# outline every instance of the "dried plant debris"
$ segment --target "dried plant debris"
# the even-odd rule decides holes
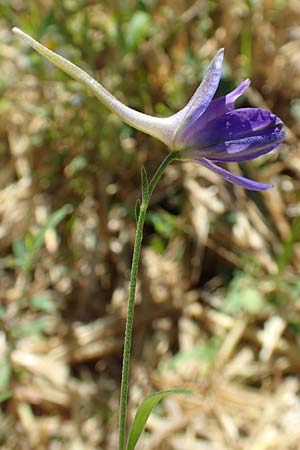
[[[223,95],[249,76],[252,82],[239,105],[272,109],[287,125],[288,137],[278,152],[240,166],[232,162],[229,171],[275,185],[269,192],[255,193],[230,185],[207,169],[190,163],[171,165],[155,191],[146,223],[138,285],[130,399],[131,416],[144,396],[155,390],[181,386],[193,390],[193,395],[169,397],[158,406],[149,420],[140,448],[151,450],[300,450],[300,361],[299,354],[300,310],[299,157],[300,141],[300,6],[297,0],[273,1],[161,1],[123,2],[117,9],[114,2],[58,2],[17,0],[0,4],[0,86],[1,90],[0,133],[0,448],[4,450],[116,450],[117,442],[119,387],[129,272],[135,228],[134,204],[140,193],[140,168],[143,163],[151,175],[163,157],[164,148],[160,143],[130,129],[99,105],[80,85],[66,77],[14,39],[10,31],[12,26],[21,26],[46,45],[92,72],[121,100],[126,97],[131,107],[153,115],[167,116],[184,105],[204,73],[211,58],[220,47],[225,47],[225,66],[218,94]]]

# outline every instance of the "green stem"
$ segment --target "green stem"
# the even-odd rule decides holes
[[[167,155],[158,168],[149,184],[149,194],[147,198],[142,198],[137,225],[135,239],[129,287],[129,294],[127,315],[125,333],[122,370],[121,391],[119,417],[119,450],[125,450],[126,438],[126,422],[127,408],[128,394],[129,376],[132,334],[134,315],[134,305],[137,279],[138,269],[144,224],[149,203],[152,194],[162,174],[168,165],[174,160],[179,158],[179,153],[174,151]]]

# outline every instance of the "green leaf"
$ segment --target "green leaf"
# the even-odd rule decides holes
[[[126,37],[126,43],[129,48],[133,50],[140,46],[143,41],[147,35],[149,35],[152,25],[152,20],[150,15],[143,11],[136,11],[133,15],[128,25]]]
[[[140,437],[145,425],[147,420],[151,413],[153,409],[157,404],[157,403],[168,395],[181,393],[184,394],[191,393],[191,391],[186,389],[179,388],[173,389],[162,391],[157,392],[150,395],[142,401],[138,408],[130,430],[126,450],[134,450],[137,442]]]
[[[148,179],[145,167],[143,166],[142,165],[141,171],[142,189],[142,196],[143,200],[144,200],[148,201],[149,197],[149,186]]]
[[[14,243],[12,245],[14,256],[19,259],[22,260],[26,258],[26,249],[23,241],[18,239],[12,242]]]
[[[26,248],[24,242],[18,239],[18,240],[13,241],[12,246],[14,256],[11,258],[10,263],[12,267],[18,267],[22,268],[26,267],[27,261],[27,257],[28,257]]]
[[[14,338],[20,338],[24,336],[32,335],[36,335],[41,336],[46,328],[49,322],[50,321],[45,318],[41,318],[43,319],[38,319],[33,321],[31,320],[21,324],[13,329],[12,332]]]
[[[88,163],[86,157],[82,155],[78,155],[74,157],[68,165],[67,167],[68,173],[69,176],[73,176],[84,169],[85,169]]]
[[[37,311],[41,311],[50,312],[55,311],[56,307],[55,303],[51,298],[51,297],[46,294],[35,294],[30,297],[29,298],[29,302],[33,310]]]
[[[166,242],[162,238],[158,236],[154,236],[154,237],[151,241],[150,245],[152,250],[159,254],[163,254],[166,248]]]
[[[249,314],[255,314],[262,310],[265,303],[265,299],[263,294],[255,282],[255,280],[248,276],[240,273],[236,273],[233,279],[230,283],[226,297],[222,308],[225,313],[230,314],[234,314],[238,312],[243,311]]]
[[[63,220],[70,211],[68,207],[66,206],[65,206],[51,214],[47,222],[40,229],[36,237],[35,238],[32,253],[36,253],[42,246],[44,242],[45,235],[48,230],[53,229]]]
[[[175,372],[178,368],[190,363],[192,361],[196,361],[201,362],[201,369],[204,373],[208,371],[214,361],[216,355],[221,345],[221,340],[217,336],[213,336],[204,344],[200,344],[193,347],[190,351],[184,352],[179,352],[173,356],[160,367],[159,371],[163,373],[167,371]]]
[[[147,220],[152,223],[155,229],[156,233],[167,239],[172,239],[175,235],[183,232],[183,228],[176,217],[169,213],[163,210],[157,211],[149,211],[148,213]]]
[[[32,266],[33,260],[36,254],[41,248],[44,242],[46,234],[48,230],[56,228],[61,221],[66,217],[66,215],[70,213],[70,208],[67,206],[65,206],[52,213],[49,217],[46,223],[42,226],[40,228],[36,236],[27,235],[25,241],[25,245],[27,249],[27,257],[24,264],[23,269],[26,273],[30,271]]]
[[[30,272],[33,261],[33,258],[43,245],[45,238],[45,236],[48,230],[56,228],[59,223],[71,212],[69,206],[65,206],[52,213],[45,224],[41,226],[36,236],[29,233],[26,235],[24,242],[20,240],[13,241],[13,250],[14,256],[10,262],[13,267],[21,267],[24,272]]]

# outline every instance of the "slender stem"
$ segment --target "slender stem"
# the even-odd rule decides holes
[[[167,155],[158,168],[149,184],[149,194],[148,198],[142,198],[137,225],[135,239],[129,287],[129,294],[127,315],[125,333],[122,370],[121,391],[119,417],[119,450],[125,450],[126,440],[126,421],[128,394],[129,376],[130,364],[131,346],[134,312],[134,305],[137,279],[138,269],[144,224],[151,195],[166,167],[175,159],[179,158],[178,152],[173,151]]]
[[[149,184],[149,199],[150,199],[155,188],[162,174],[166,168],[172,161],[176,159],[180,159],[180,152],[178,151],[171,151],[167,156],[161,163],[157,170],[153,176],[153,177]]]

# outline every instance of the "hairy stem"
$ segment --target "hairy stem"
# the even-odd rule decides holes
[[[140,208],[139,213],[136,231],[129,286],[129,294],[127,315],[125,333],[122,370],[121,391],[119,417],[119,450],[125,450],[126,440],[126,422],[129,380],[130,362],[131,348],[132,334],[134,315],[134,307],[136,288],[138,269],[144,224],[149,203],[152,194],[162,174],[168,165],[174,160],[179,158],[179,152],[170,152],[162,162],[158,168],[149,184],[149,194],[147,198],[143,196]]]

